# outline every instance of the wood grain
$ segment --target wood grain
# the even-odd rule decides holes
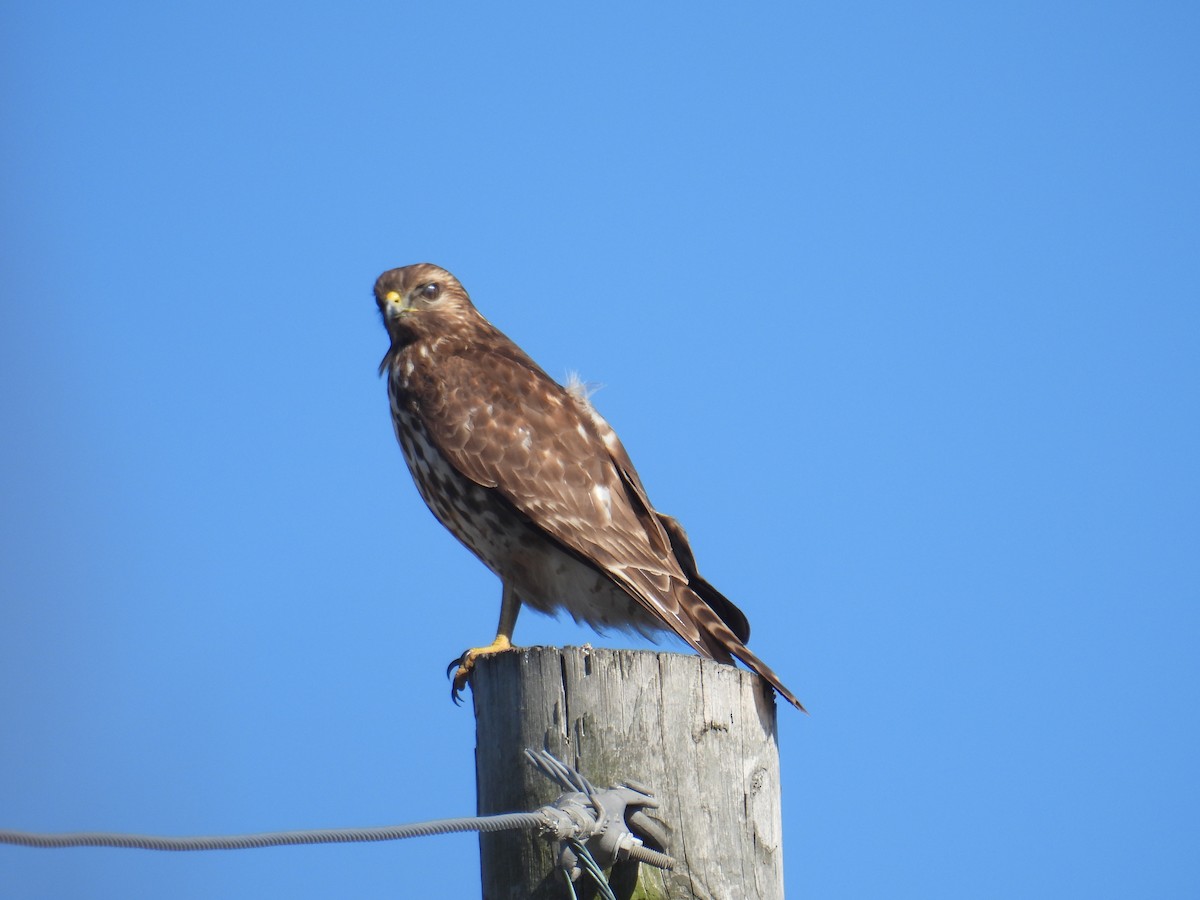
[[[603,788],[631,778],[653,789],[661,804],[656,816],[668,825],[672,837],[665,850],[679,861],[674,872],[664,872],[631,863],[617,865],[609,878],[618,897],[682,900],[781,900],[783,894],[779,766],[774,694],[754,673],[691,655],[578,647],[528,647],[480,659],[471,681],[477,724],[477,801],[479,814],[532,810],[555,799],[561,791],[523,760],[524,748],[545,748]],[[562,875],[555,871],[549,843],[534,835],[511,832],[480,836],[484,900],[560,900],[568,896]],[[581,898],[592,894],[577,883]]]

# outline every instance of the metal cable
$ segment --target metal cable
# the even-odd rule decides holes
[[[587,846],[602,819],[618,810],[618,823],[626,828],[618,838],[633,838],[623,817],[629,800],[637,801],[636,815],[644,815],[639,807],[658,805],[648,790],[633,781],[600,793],[581,773],[559,761],[545,749],[536,753],[526,749],[525,756],[541,773],[575,794],[565,794],[552,805],[535,812],[444,819],[406,825],[359,829],[326,829],[225,836],[184,837],[179,838],[104,832],[49,834],[0,829],[0,843],[38,848],[111,847],[165,851],[197,851],[246,849],[273,846],[384,841],[467,831],[494,832],[515,829],[540,829],[545,837],[559,836],[575,858],[577,868],[562,869],[572,900],[577,897],[571,878],[586,874],[594,883],[599,900],[616,900],[604,872]],[[673,868],[675,861],[668,855],[622,839],[616,846],[601,849],[663,869]],[[617,807],[607,808],[603,798],[616,794]]]
[[[603,871],[583,842],[573,839],[568,842],[577,857],[581,870],[589,875],[593,881],[602,900],[617,900],[611,888]]]
[[[274,846],[359,842],[376,842],[467,831],[488,832],[541,827],[546,821],[545,816],[537,812],[445,819],[405,825],[358,829],[322,829],[225,836],[183,837],[179,838],[103,832],[44,834],[0,829],[0,843],[39,848],[60,848],[89,846],[171,851],[235,850]]]
[[[567,791],[576,791],[589,796],[595,793],[595,788],[582,773],[568,766],[544,749],[536,751],[527,748],[524,752],[525,758],[541,773]]]

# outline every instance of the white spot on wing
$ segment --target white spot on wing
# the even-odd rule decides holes
[[[612,519],[611,496],[609,489],[603,485],[598,484],[593,486],[592,491],[593,502],[597,509],[603,513],[606,523],[611,523]]]

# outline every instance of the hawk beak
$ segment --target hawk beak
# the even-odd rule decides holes
[[[385,312],[388,319],[394,318],[404,313],[410,311],[411,307],[407,304],[403,295],[396,291],[389,291],[384,298],[387,305]]]

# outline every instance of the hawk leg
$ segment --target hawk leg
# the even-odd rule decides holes
[[[513,648],[511,638],[521,606],[521,600],[509,585],[505,583],[502,590],[502,603],[496,637],[489,646],[468,649],[457,659],[450,663],[447,672],[457,667],[453,677],[451,693],[454,703],[461,705],[460,693],[464,690],[477,660],[481,657],[505,651]]]

